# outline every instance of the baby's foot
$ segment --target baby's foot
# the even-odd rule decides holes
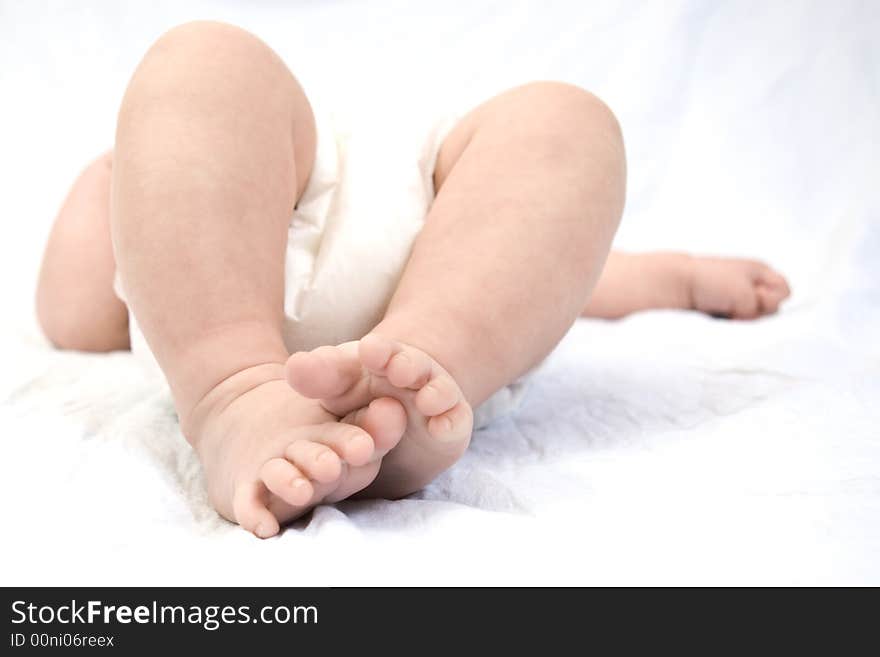
[[[215,388],[182,423],[203,464],[210,500],[220,514],[262,538],[277,534],[281,525],[305,513],[319,503],[332,503],[348,497],[369,485],[378,475],[381,460],[400,440],[407,423],[404,407],[394,399],[377,396],[355,413],[334,415],[315,401],[304,398],[289,387],[283,378],[283,365],[259,365],[231,377]]]
[[[473,412],[458,385],[444,368],[420,349],[372,333],[359,341],[293,354],[287,362],[286,373],[288,383],[300,394],[320,401],[324,408],[335,415],[360,414],[376,399],[391,397],[400,401],[406,410],[407,424],[404,436],[383,460],[379,476],[363,492],[364,496],[393,498],[402,497],[420,489],[457,461],[468,445],[473,427]]]
[[[790,289],[784,277],[766,265],[756,261],[730,258],[692,257],[690,272],[690,301],[693,309],[716,316],[737,319],[754,319],[763,315],[775,313],[782,301],[790,295]]]

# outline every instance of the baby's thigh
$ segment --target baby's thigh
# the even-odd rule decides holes
[[[113,291],[115,265],[110,233],[110,187],[113,152],[107,152],[88,165],[76,180],[56,219],[47,242],[39,277],[37,293],[37,315],[42,328],[48,339],[58,348],[90,351],[108,351],[128,348],[127,309]]]

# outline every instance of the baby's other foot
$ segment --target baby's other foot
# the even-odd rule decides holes
[[[298,392],[306,397],[320,400],[323,407],[335,415],[354,414],[355,419],[376,398],[390,397],[399,400],[406,410],[407,424],[403,438],[383,459],[380,471],[374,482],[363,491],[364,496],[392,498],[402,497],[420,489],[458,460],[468,445],[473,427],[473,413],[460,388],[447,371],[425,352],[415,347],[371,333],[360,341],[293,354],[287,362],[286,373],[288,383]]]
[[[732,258],[692,257],[690,276],[690,296],[692,308],[710,315],[735,319],[753,319],[776,312],[781,302],[790,295],[790,289],[785,278],[767,265],[757,261]]]
[[[252,368],[221,383],[185,422],[187,436],[196,449],[204,468],[210,501],[221,515],[264,539],[279,532],[280,526],[304,514],[320,503],[332,503],[346,498],[368,486],[378,474],[381,460],[399,441],[407,422],[404,408],[394,399],[377,397],[356,413],[340,419],[313,400],[305,399],[285,383],[281,364]]]

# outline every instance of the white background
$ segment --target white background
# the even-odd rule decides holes
[[[111,2],[36,2],[0,0],[0,291],[4,308],[0,333],[0,483],[4,508],[2,575],[3,583],[808,583],[880,583],[880,264],[880,5],[874,2]],[[113,143],[114,115],[129,75],[148,45],[168,27],[197,17],[231,21],[255,32],[280,53],[320,104],[337,107],[390,106],[402,94],[466,106],[513,84],[540,78],[564,79],[595,91],[614,109],[623,125],[629,156],[629,199],[617,245],[633,249],[671,248],[764,258],[789,275],[795,294],[779,316],[748,325],[677,313],[648,313],[617,323],[580,321],[541,372],[521,412],[480,434],[462,464],[413,500],[326,507],[276,540],[261,543],[217,519],[204,502],[198,468],[161,399],[150,398],[128,357],[54,354],[44,346],[33,323],[31,303],[40,249],[68,185],[84,163]]]

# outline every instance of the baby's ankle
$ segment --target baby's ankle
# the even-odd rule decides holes
[[[218,415],[235,400],[247,392],[274,381],[284,382],[284,362],[264,362],[238,369],[216,383],[193,404],[187,408],[178,410],[182,432],[190,444],[197,449],[206,424]]]
[[[251,382],[283,377],[283,365],[288,355],[279,330],[264,322],[238,322],[202,330],[200,334],[185,341],[177,341],[155,352],[169,383],[182,428],[186,431],[192,422],[190,418],[204,414],[204,409],[214,406],[217,399],[222,400],[227,393]]]

